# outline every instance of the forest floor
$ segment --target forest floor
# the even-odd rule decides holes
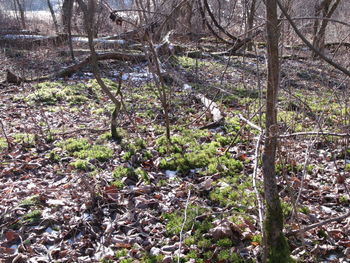
[[[258,59],[239,56],[198,59],[180,56],[168,60],[168,66],[188,84],[180,86],[174,82],[168,85],[171,129],[171,143],[167,142],[162,107],[146,63],[136,63],[112,61],[100,63],[105,82],[115,93],[118,88],[117,76],[122,76],[122,97],[125,107],[118,117],[118,130],[122,141],[112,141],[109,129],[113,105],[101,91],[88,68],[67,78],[37,83],[24,83],[16,85],[3,82],[0,87],[0,262],[200,262],[260,262],[262,253],[261,218],[259,205],[263,192],[260,162],[263,143],[257,148],[260,131],[250,123],[263,128],[264,112],[259,110],[264,103],[266,72],[265,49],[261,46]],[[286,233],[329,219],[335,219],[348,213],[350,201],[349,189],[350,151],[347,137],[328,135],[298,135],[279,138],[276,169],[285,220]],[[349,86],[342,75],[321,62],[295,57],[282,59],[281,87],[278,108],[279,134],[319,131],[343,134],[349,131]],[[350,262],[350,217],[343,217],[297,235],[288,235],[292,255],[301,262]],[[1,62],[0,77],[5,80],[6,68],[22,76],[32,77],[58,71],[71,62],[59,49],[41,47],[30,51],[12,48],[3,48],[0,57]],[[216,102],[225,119],[211,127],[212,115],[197,97],[199,93]]]

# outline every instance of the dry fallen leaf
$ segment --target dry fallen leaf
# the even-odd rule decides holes
[[[10,230],[5,232],[5,236],[8,242],[10,243],[18,241],[20,238],[18,234],[19,233],[14,232],[16,231]]]
[[[341,240],[337,243],[340,245],[345,247],[350,248],[350,240]]]
[[[113,247],[118,248],[128,248],[126,249],[131,248],[131,244],[127,243],[115,243],[113,246]]]
[[[5,247],[0,247],[0,253],[3,254],[13,254],[15,252],[14,249]]]

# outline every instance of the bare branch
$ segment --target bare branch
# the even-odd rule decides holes
[[[284,7],[281,3],[280,0],[277,0],[277,3],[282,12],[285,16],[296,33],[303,42],[313,51],[321,58],[329,64],[341,71],[348,76],[350,76],[350,71],[344,67],[335,62],[331,59],[326,56],[311,44],[300,31],[295,24]]]
[[[301,136],[317,136],[322,135],[340,137],[350,137],[350,133],[338,133],[323,131],[325,132],[319,131],[315,131],[313,132],[301,132],[288,134],[284,134],[277,136],[280,138],[287,138]]]
[[[298,230],[294,230],[287,233],[286,232],[286,236],[290,236],[294,235],[301,234],[310,230],[314,228],[316,228],[330,223],[333,222],[342,220],[350,216],[350,211],[345,214],[334,218],[330,218],[326,220],[313,224],[310,225]]]

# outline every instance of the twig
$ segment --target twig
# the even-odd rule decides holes
[[[252,176],[252,180],[254,191],[255,192],[258,203],[258,208],[259,218],[260,230],[263,232],[261,233],[265,232],[263,230],[263,203],[260,197],[259,191],[258,191],[256,183],[256,179],[258,170],[258,162],[260,155],[260,146],[262,139],[263,135],[261,132],[256,143],[255,154],[254,167],[254,171]]]
[[[306,232],[314,228],[316,228],[327,224],[335,221],[339,221],[344,219],[350,216],[350,211],[345,214],[334,218],[330,218],[320,222],[313,224],[310,225],[298,230],[294,230],[286,233],[286,236],[290,236],[295,235]]]
[[[280,138],[285,138],[301,136],[315,136],[324,135],[340,137],[350,137],[350,133],[338,133],[323,131],[325,132],[319,131],[315,131],[313,132],[301,132],[288,134],[284,134],[277,136]]]
[[[350,24],[340,20],[330,18],[322,17],[291,17],[292,20],[317,20],[315,19],[320,20],[324,20],[332,22],[337,23],[344,25],[348,27],[350,27]],[[283,18],[280,20],[288,21],[288,19],[284,18]]]
[[[307,166],[309,162],[310,153],[311,149],[313,146],[317,138],[317,136],[308,146],[305,158],[303,167],[303,171],[301,179],[301,184],[298,193],[297,198],[295,203],[297,207],[301,194],[301,193],[303,189],[305,176],[307,168]],[[297,213],[297,211],[294,212]]]
[[[280,0],[277,0],[277,3],[280,9],[285,16],[286,18],[289,22],[291,26],[302,41],[315,53],[321,58],[329,64],[333,66],[335,68],[343,72],[345,75],[350,76],[350,70],[349,70],[343,66],[335,62],[331,59],[323,54],[322,52],[312,45],[300,31],[292,19],[283,5],[282,5]]]
[[[250,123],[255,126],[259,128],[260,133],[262,133],[262,129],[256,125],[251,123],[250,121],[245,118],[240,114],[239,113],[239,118],[243,120],[244,120],[245,124],[242,125],[239,130],[236,134],[236,135],[230,143],[228,147],[226,149],[224,153],[226,154],[233,145],[238,137],[241,133],[241,132],[245,126],[245,125]],[[256,114],[260,113],[262,106],[258,109],[258,111],[254,113],[251,117],[251,119],[256,116]]]
[[[257,125],[253,123],[249,120],[244,117],[240,114],[239,113],[238,117],[245,122],[250,126],[255,129],[256,129],[261,133],[263,132],[262,128]]]
[[[191,195],[191,191],[189,188],[188,193],[188,194],[185,206],[184,215],[184,220],[182,224],[180,234],[180,238],[178,252],[177,263],[180,263],[181,247],[182,247],[183,233],[184,229],[187,219],[187,211],[189,203],[189,200]]]

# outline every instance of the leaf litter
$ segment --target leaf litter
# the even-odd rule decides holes
[[[141,63],[134,68],[115,69],[124,73],[123,88],[128,114],[123,113],[119,119],[120,125],[128,134],[122,144],[100,138],[108,131],[110,110],[105,96],[97,94],[103,101],[94,100],[81,104],[71,104],[65,100],[53,105],[32,102],[24,99],[36,89],[36,84],[3,85],[1,89],[1,117],[11,148],[2,147],[0,155],[0,248],[1,262],[149,262],[176,262],[178,255],[186,262],[255,262],[261,259],[261,234],[258,224],[258,213],[254,193],[245,200],[233,195],[235,191],[254,192],[250,185],[237,188],[250,178],[254,170],[255,132],[248,127],[242,129],[238,141],[229,150],[229,156],[242,162],[242,177],[230,181],[223,175],[228,172],[227,164],[221,163],[215,164],[216,172],[210,173],[205,166],[191,167],[186,171],[179,169],[160,169],[161,160],[180,160],[180,156],[167,154],[172,151],[165,148],[165,157],[156,142],[163,134],[162,111],[151,86],[143,85],[144,79],[148,76]],[[287,231],[294,230],[346,213],[349,209],[347,141],[334,138],[319,138],[310,152],[309,165],[305,172],[302,167],[310,139],[301,136],[298,140],[291,138],[281,141],[277,166],[279,186],[285,214]],[[350,217],[306,231],[302,236],[291,236],[289,240],[292,254],[303,262],[350,262]],[[200,102],[188,95],[197,91],[207,95],[207,87],[217,86],[219,81],[217,69],[207,66],[209,73],[200,68],[196,76],[193,71],[180,67],[176,69],[195,81],[186,89],[173,87],[171,116],[174,133],[183,134],[182,126],[186,125],[195,131],[211,121]],[[234,94],[230,97],[221,96],[217,103],[228,119],[236,117],[238,112],[248,116],[254,108],[252,100],[247,98],[244,89],[239,89],[241,79],[231,77],[246,74],[249,87],[256,81],[256,74],[246,73],[255,71],[254,59],[247,59],[246,64],[239,62],[227,72],[225,83],[234,83],[235,87],[224,87]],[[304,77],[309,74],[321,74],[307,69],[321,65],[306,65],[302,62],[286,61],[284,67],[289,67],[288,80],[297,86],[297,92],[311,92],[307,86],[320,87],[325,82]],[[103,160],[87,157],[88,153],[76,151],[70,154],[61,144],[70,138],[84,138],[92,145],[103,145],[113,150],[113,157]],[[226,136],[232,140],[232,131],[220,126],[195,140],[197,144],[206,144]],[[132,169],[140,168],[146,172],[141,175],[124,176],[114,184],[113,170],[120,166]],[[62,81],[72,86],[78,84],[84,86],[84,93],[94,89],[88,76],[77,76]],[[190,144],[190,140],[179,143],[175,151],[188,154],[187,162],[193,161],[189,153],[203,151]],[[291,198],[302,186],[297,211],[293,211]],[[80,155],[87,165],[86,169],[77,169],[70,164],[77,159]],[[216,158],[223,157],[228,141],[216,148]],[[306,130],[316,123],[306,116],[302,129]],[[145,141],[145,147],[134,146],[137,136]],[[330,79],[336,83],[337,74]],[[131,125],[130,117],[138,126]]]

